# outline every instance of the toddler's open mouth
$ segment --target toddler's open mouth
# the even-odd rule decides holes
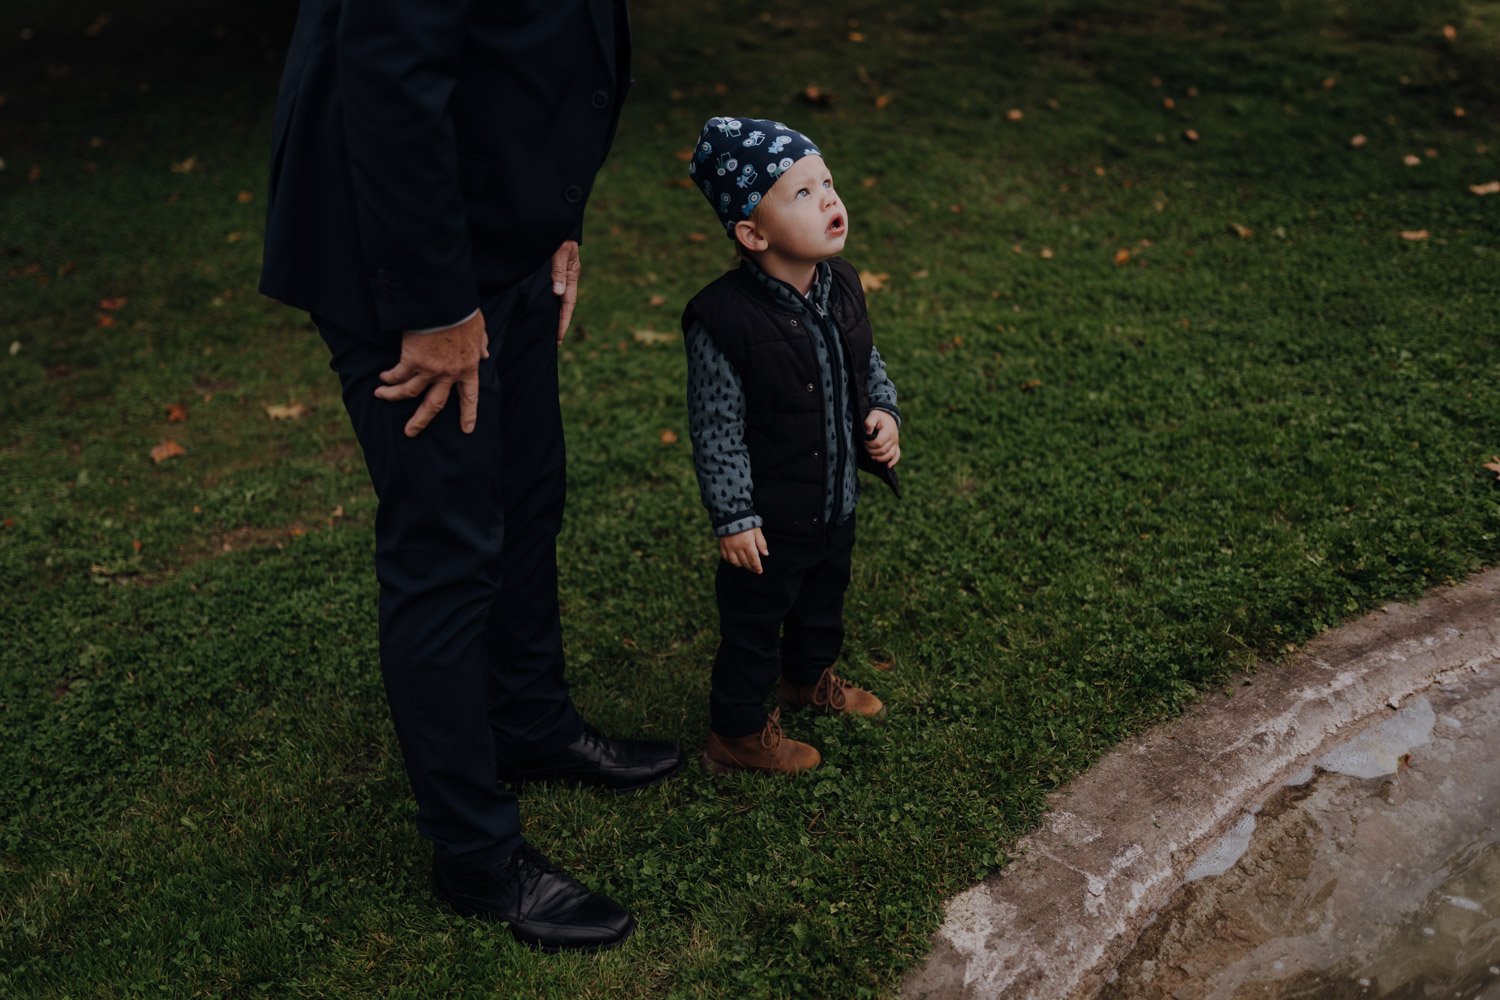
[[[840,214],[836,214],[830,221],[826,229],[826,233],[831,236],[843,233],[845,226],[844,217]]]

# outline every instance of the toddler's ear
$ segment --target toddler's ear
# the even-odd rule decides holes
[[[763,251],[770,244],[752,220],[741,220],[735,224],[735,238],[745,249],[755,252]]]

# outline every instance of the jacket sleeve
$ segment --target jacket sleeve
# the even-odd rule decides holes
[[[694,462],[702,503],[709,512],[715,536],[723,537],[761,526],[763,520],[753,509],[751,468],[745,438],[745,398],[740,377],[699,321],[688,328],[685,344],[688,354],[688,387],[689,431],[693,446]]]
[[[472,0],[342,0],[337,42],[338,77],[357,214],[361,257],[372,282],[381,328],[388,330],[418,329],[451,323],[479,305],[471,257],[466,210],[461,192],[451,102]]]
[[[868,392],[871,408],[888,411],[896,418],[898,427],[901,423],[901,417],[897,404],[896,388],[886,372],[886,366],[877,349],[872,346],[868,376]]]

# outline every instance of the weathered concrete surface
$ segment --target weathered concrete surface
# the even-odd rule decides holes
[[[1414,606],[1394,604],[1312,641],[1293,661],[1246,676],[1231,697],[1213,693],[1178,720],[1125,742],[1052,799],[1044,825],[1017,845],[1020,857],[1002,872],[952,900],[927,961],[907,978],[904,994],[912,1000],[971,1000],[998,996],[1016,1000],[1070,1000],[1094,996],[1195,862],[1283,782],[1302,770],[1353,724],[1387,714],[1403,699],[1443,679],[1454,680],[1500,661],[1500,570],[1490,570],[1458,586],[1438,590]]]
[[[1257,826],[1242,856],[1226,872],[1182,885],[1139,937],[1098,1000],[1290,1000],[1295,997],[1339,1000],[1500,995],[1500,753],[1500,669],[1500,664],[1410,698],[1399,718],[1371,728],[1323,757],[1307,781],[1278,788],[1254,817]]]

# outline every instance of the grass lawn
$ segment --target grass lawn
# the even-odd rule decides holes
[[[1500,554],[1496,475],[1481,466],[1500,451],[1500,196],[1469,191],[1500,177],[1500,3],[1453,0],[1020,0],[1005,4],[638,4],[636,88],[586,222],[584,291],[562,364],[571,498],[561,549],[566,640],[578,703],[607,732],[680,738],[695,756],[706,736],[715,549],[694,486],[684,408],[684,357],[676,321],[683,302],[729,263],[729,249],[680,161],[705,117],[723,112],[784,119],[822,144],[853,219],[848,259],[884,281],[870,296],[877,340],[902,397],[904,502],[865,490],[843,671],[892,705],[886,724],[794,717],[786,731],[822,748],[827,764],[797,781],[687,776],[630,798],[559,788],[525,793],[527,834],[557,861],[637,912],[641,929],[625,947],[596,958],[537,956],[435,904],[376,669],[371,492],[320,342],[305,317],[256,295],[270,114],[293,5],[166,0],[113,12],[70,0],[17,0],[0,20],[0,731],[0,994],[9,997],[889,997],[924,951],[945,899],[1000,866],[1056,788],[1128,733],[1172,714],[1240,668],[1362,611],[1469,573]],[[171,440],[184,453],[153,463],[151,449]]]

